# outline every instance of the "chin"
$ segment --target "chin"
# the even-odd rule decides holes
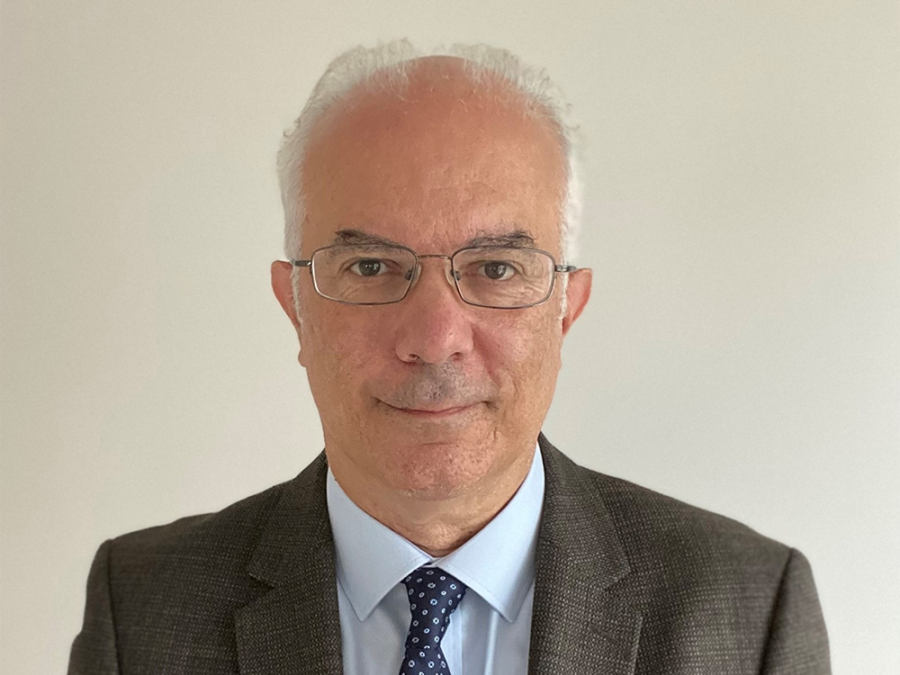
[[[450,440],[429,442],[420,440],[416,442],[393,444],[390,448],[386,448],[380,468],[380,472],[390,486],[399,492],[422,499],[446,499],[466,492],[481,481],[493,468],[495,459],[483,451],[479,444],[475,446],[460,440]]]

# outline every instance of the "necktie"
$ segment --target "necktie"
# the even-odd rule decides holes
[[[440,643],[450,621],[450,617],[466,593],[467,587],[453,576],[436,567],[420,567],[402,581],[407,587],[411,613],[411,623],[406,641],[404,658],[399,675],[450,675]]]

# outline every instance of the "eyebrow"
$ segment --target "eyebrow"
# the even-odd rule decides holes
[[[461,247],[486,246],[529,247],[533,247],[535,243],[534,237],[524,229],[516,229],[511,231],[497,234],[481,234],[470,239]],[[382,236],[373,234],[357,229],[343,229],[335,232],[334,244],[353,245],[363,245],[370,244],[404,246],[403,244]]]

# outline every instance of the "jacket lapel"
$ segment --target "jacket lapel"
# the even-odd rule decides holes
[[[264,529],[248,568],[250,575],[270,588],[260,598],[238,610],[235,616],[238,659],[242,675],[341,675],[342,669],[339,611],[337,597],[333,542],[327,511],[325,491],[327,465],[323,453],[295,479],[287,484]]]
[[[609,591],[616,582],[629,573],[629,566],[613,522],[590,475],[562,454],[541,434],[539,439],[546,475],[545,498],[537,548],[536,575],[528,675],[586,675],[601,672],[607,675],[630,675],[634,670],[641,624],[641,615]]]

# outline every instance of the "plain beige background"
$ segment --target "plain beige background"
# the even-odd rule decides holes
[[[566,346],[557,396],[545,428],[551,440],[581,463],[731,516],[804,551],[812,562],[832,640],[835,673],[900,673],[900,130],[900,59],[897,3],[880,1],[461,1],[136,2],[3,0],[2,10],[2,667],[4,674],[63,673],[71,640],[79,629],[89,560],[105,538],[193,513],[211,511],[293,476],[322,448],[321,432],[289,325],[268,289],[268,264],[281,255],[281,213],[273,162],[278,144],[328,60],[345,47],[408,35],[423,45],[484,40],[546,67],[569,95],[586,135],[586,206],[579,264],[595,268],[594,298]]]

